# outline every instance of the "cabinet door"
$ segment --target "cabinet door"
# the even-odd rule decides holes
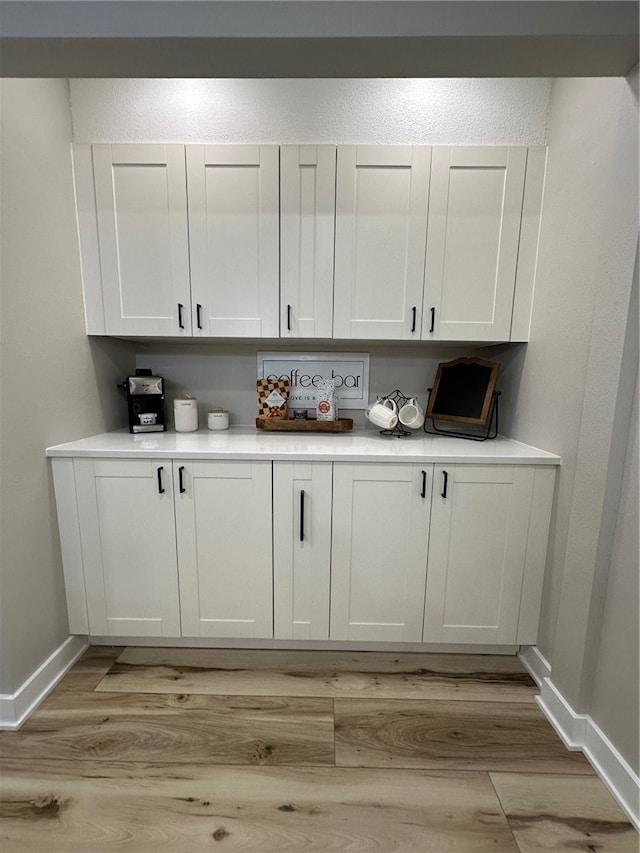
[[[527,151],[525,147],[486,147],[439,147],[433,149],[427,239],[422,337],[429,340],[509,340],[510,334]]]
[[[119,460],[77,459],[74,464],[90,633],[96,636],[131,636],[180,637],[180,621],[171,462],[164,460],[136,459]]]
[[[334,478],[331,611],[331,639],[367,641],[420,641],[422,633],[431,494],[432,467],[401,464],[356,464],[334,463]]]
[[[326,640],[329,636],[329,611],[331,544],[332,463],[297,463],[275,462],[273,470],[274,513],[274,636],[278,639],[301,639]]]
[[[278,337],[279,291],[279,160],[278,146],[236,145],[188,145],[186,149],[189,202],[189,230],[192,286],[193,332],[195,336]]]
[[[424,628],[424,642],[479,643],[514,644],[516,640],[527,545],[534,474],[534,467],[491,465],[435,466]]]
[[[189,259],[184,145],[97,144],[92,147],[97,218],[106,334],[119,335],[191,335]]]
[[[334,337],[401,340],[420,339],[427,210],[431,149],[427,147],[395,146],[339,146],[337,158],[337,185],[334,308]]]
[[[280,326],[280,337],[331,338],[332,334],[336,148],[332,145],[285,145],[280,148],[281,235]]]
[[[271,462],[231,461],[176,461],[174,471],[180,593],[183,637],[269,638],[273,636],[272,530],[272,491]]]

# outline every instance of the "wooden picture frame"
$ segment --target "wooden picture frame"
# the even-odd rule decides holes
[[[477,358],[459,358],[452,361],[439,364],[433,388],[429,397],[426,418],[430,419],[485,426],[491,414],[493,396],[495,391],[500,367],[499,363]]]

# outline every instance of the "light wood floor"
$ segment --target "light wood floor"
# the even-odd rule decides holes
[[[392,851],[454,853],[561,851],[639,851],[638,836],[583,756],[566,750],[535,704],[535,686],[516,658],[495,656],[116,648],[91,648],[19,731],[0,733],[0,850],[4,853],[108,853],[199,853],[203,851],[253,851],[257,853],[388,853]]]

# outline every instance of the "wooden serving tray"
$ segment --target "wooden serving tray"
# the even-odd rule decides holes
[[[340,418],[333,421],[319,421],[315,419],[300,420],[294,419],[264,418],[256,418],[256,428],[271,431],[299,431],[322,432],[347,432],[353,430],[353,420],[348,418]]]

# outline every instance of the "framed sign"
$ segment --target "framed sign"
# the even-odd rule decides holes
[[[500,367],[499,363],[476,358],[459,358],[450,362],[442,363],[438,366],[436,378],[429,399],[426,416],[430,419],[480,425],[486,425],[491,412],[491,404]]]
[[[369,353],[314,353],[258,352],[257,357],[257,378],[274,380],[286,377],[290,383],[289,409],[305,409],[314,408],[316,404],[316,389],[319,382],[325,379],[335,379],[338,408],[347,409],[364,409],[368,407],[369,391]]]

